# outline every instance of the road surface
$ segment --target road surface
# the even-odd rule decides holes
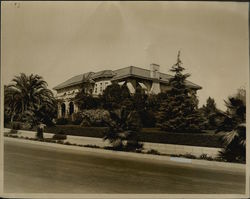
[[[233,193],[238,194],[244,194],[245,190],[245,172],[236,170],[229,171],[213,168],[208,168],[192,165],[185,163],[173,163],[169,164],[151,160],[136,159],[121,157],[116,154],[104,154],[96,152],[78,151],[45,146],[41,146],[28,141],[30,143],[23,143],[14,138],[5,139],[4,152],[4,191],[7,193],[100,193],[135,193],[139,194],[154,193],[154,194],[161,193],[171,194],[175,193],[186,194],[190,193],[195,194],[229,194]]]

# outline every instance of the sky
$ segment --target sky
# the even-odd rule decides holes
[[[14,76],[23,72],[27,74],[40,74],[47,82],[50,89],[76,75],[91,71],[95,72],[106,69],[112,70],[133,65],[147,69],[151,63],[160,64],[160,72],[172,74],[169,70],[176,61],[178,50],[181,50],[181,58],[185,72],[191,74],[189,80],[203,87],[197,94],[199,101],[199,106],[205,104],[208,97],[214,98],[218,108],[225,110],[224,100],[229,96],[235,94],[238,88],[247,87],[249,70],[248,21],[248,3],[226,2],[113,2],[72,2],[68,1],[62,2],[1,2],[2,17],[1,54],[2,80],[3,84],[9,84]]]

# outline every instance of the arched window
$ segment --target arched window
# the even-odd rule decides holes
[[[74,106],[73,102],[70,102],[69,105],[69,113],[71,116],[74,112]]]
[[[65,117],[66,107],[64,103],[61,104],[61,109],[62,117]]]

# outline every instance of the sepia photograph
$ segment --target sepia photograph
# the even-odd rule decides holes
[[[247,136],[247,112],[249,89],[249,2],[234,2],[132,1],[1,1],[1,130],[2,168],[2,197],[31,197],[38,198],[65,197],[69,198],[76,197],[126,197],[130,195],[134,197],[198,197],[222,197],[249,198],[249,175],[247,165],[248,149]]]

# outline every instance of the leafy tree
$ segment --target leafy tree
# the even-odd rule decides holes
[[[197,132],[201,131],[202,123],[201,119],[201,115],[198,110],[198,100],[194,91],[185,84],[186,79],[191,75],[189,74],[183,74],[184,68],[182,67],[182,63],[180,59],[180,50],[177,57],[177,63],[173,65],[170,71],[176,74],[169,80],[169,84],[171,88],[168,92],[161,94],[161,102],[159,110],[158,121],[159,125],[162,130],[166,130],[172,132]]]
[[[76,95],[73,100],[74,100],[76,104],[79,108],[81,110],[90,109],[94,109],[100,107],[100,99],[92,96],[91,87],[92,85],[90,81],[89,81],[82,83],[80,90]]]
[[[218,126],[218,122],[216,121],[220,114],[219,111],[216,106],[215,100],[213,98],[209,97],[206,102],[206,105],[203,105],[203,107],[201,109],[202,114],[205,119],[206,119],[206,123],[205,128],[208,129],[216,129]]]
[[[132,105],[130,93],[126,85],[121,86],[115,83],[113,83],[105,89],[102,96],[100,96],[104,108],[109,110],[114,109],[118,109],[122,107],[120,106],[126,106],[131,108]]]
[[[27,122],[32,122],[32,125],[36,125],[39,122],[43,122],[49,125],[53,124],[52,123],[52,119],[56,116],[56,101],[54,97],[52,92],[47,88],[47,82],[43,80],[41,76],[32,74],[28,76],[22,72],[21,74],[13,79],[13,83],[5,87],[5,91],[4,96],[5,98],[4,103],[6,108],[11,116],[11,121],[15,120]]]
[[[155,98],[155,95],[148,96],[141,88],[137,88],[136,91],[136,93],[132,96],[133,106],[133,110],[136,110],[140,117],[143,127],[154,127],[156,122],[154,111],[155,106],[158,102],[153,100],[157,98]]]
[[[246,158],[246,124],[245,126],[246,120],[246,93],[244,89],[240,89],[236,95],[228,98],[228,99],[225,103],[227,107],[227,111],[226,112],[224,121],[221,123],[217,130],[217,132],[223,131],[225,133],[222,139],[224,146],[223,150],[220,152],[219,156],[224,159],[228,161],[232,161],[235,162],[239,161],[241,162],[245,162]]]

